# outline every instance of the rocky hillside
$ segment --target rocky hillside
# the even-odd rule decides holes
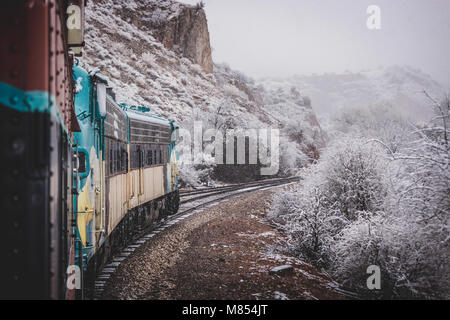
[[[88,69],[97,67],[107,76],[119,102],[149,106],[152,111],[173,119],[185,127],[191,126],[194,119],[206,122],[203,126],[227,128],[262,128],[273,127],[282,129],[284,148],[291,150],[288,163],[290,167],[303,164],[311,157],[317,157],[317,147],[321,142],[320,129],[310,104],[306,103],[298,91],[281,90],[273,97],[273,88],[266,88],[252,79],[224,65],[214,65],[211,56],[208,27],[205,12],[201,7],[182,4],[172,0],[90,0],[86,12],[86,46],[82,62]],[[290,124],[286,123],[287,118],[291,120]]]
[[[98,67],[109,79],[117,95],[119,101],[149,106],[154,111],[177,120],[182,121],[191,116],[193,109],[207,110],[216,106],[227,96],[231,95],[236,102],[248,109],[257,109],[262,112],[253,113],[255,121],[270,122],[269,118],[256,102],[243,98],[240,90],[232,85],[235,74],[222,72],[210,73],[213,71],[207,26],[204,11],[199,9],[173,1],[141,1],[91,0],[86,11],[87,30],[85,54],[82,61],[89,68]],[[187,32],[192,25],[197,25],[192,33]],[[192,12],[192,17],[187,19],[187,12]],[[244,90],[253,91],[250,87]],[[200,43],[197,47],[193,43]],[[197,61],[195,57],[202,57]]]
[[[201,66],[206,73],[213,73],[213,67],[207,22],[205,13],[201,6],[192,6],[186,5],[173,1],[150,1],[129,1],[122,3],[118,1],[114,1],[114,14],[124,21],[130,23],[139,30],[150,34],[167,49],[175,52],[180,55],[188,58],[195,63]],[[94,7],[112,5],[107,1],[97,0]]]

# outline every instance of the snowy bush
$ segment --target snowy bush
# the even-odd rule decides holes
[[[399,258],[404,274],[402,287],[414,296],[437,297],[450,297],[450,267],[448,263],[450,256],[450,145],[448,140],[450,119],[450,102],[448,97],[440,103],[433,100],[435,115],[429,124],[416,127],[412,133],[414,140],[408,141],[404,148],[403,152],[395,153],[388,149],[389,154],[398,169],[395,172],[393,189],[390,193],[390,217],[404,227],[400,244],[405,243],[409,246]]]
[[[380,122],[386,124],[384,120],[371,122],[369,131],[361,122],[330,144],[318,163],[307,170],[302,184],[298,189],[275,196],[269,217],[282,228],[286,230],[290,238],[289,245],[292,252],[325,269],[344,285],[367,297],[380,298],[450,298],[450,268],[447,263],[450,259],[450,164],[449,130],[450,104],[448,99],[441,103],[435,103],[436,115],[430,124],[412,127],[407,135],[403,135],[404,126],[393,122],[385,127],[389,137],[394,137],[398,129],[404,138],[393,144],[382,141],[374,128],[380,127]],[[367,267],[375,264],[381,269],[381,290],[370,291],[367,287]]]
[[[345,139],[332,144],[324,155],[324,160],[321,165],[321,172],[325,175],[324,179],[325,183],[323,187],[329,203],[335,206],[344,217],[349,220],[355,220],[362,214],[367,214],[374,213],[382,209],[382,205],[386,194],[386,184],[384,174],[387,164],[386,158],[382,151],[376,146],[367,143],[361,140]]]
[[[373,265],[379,266],[383,275],[382,280],[381,287],[385,289],[387,284],[391,281],[386,281],[385,277],[386,273],[381,262],[383,259],[379,256],[381,244],[383,237],[384,217],[380,214],[376,214],[371,216],[362,217],[346,225],[339,233],[331,244],[330,250],[334,253],[335,257],[333,265],[329,268],[336,279],[345,286],[359,292],[367,293],[368,291],[366,284],[367,275],[366,271],[368,266]]]
[[[150,20],[154,27],[159,27],[163,25],[166,22],[167,18],[167,13],[162,11],[160,8],[156,8],[156,9],[152,14]]]
[[[268,213],[268,217],[276,223],[280,225],[284,225],[289,222],[293,219],[297,212],[297,208],[299,195],[298,190],[294,192],[291,191],[275,194],[270,212]]]
[[[332,117],[331,135],[345,135],[369,139],[375,138],[380,140],[394,152],[401,151],[405,143],[410,140],[411,126],[408,120],[393,106],[389,104],[376,104],[363,107],[350,107],[344,108],[337,114]]]
[[[295,142],[288,138],[284,136],[280,136],[280,162],[279,171],[281,175],[294,175],[298,172],[300,168],[304,167],[312,161],[311,157],[307,155],[299,148],[293,146]]]
[[[156,59],[155,55],[149,52],[144,52],[141,56],[141,60],[147,64],[147,65],[152,66],[152,67],[156,65]]]
[[[334,232],[333,219],[339,219],[339,216],[330,215],[326,207],[321,203],[325,201],[324,196],[318,188],[309,190],[305,193],[301,192],[296,193],[293,198],[293,194],[286,194],[277,201],[275,201],[275,205],[279,205],[282,210],[274,217],[274,221],[279,223],[282,222],[284,228],[288,230],[290,236],[289,241],[292,253],[322,267],[327,267],[332,259],[331,253],[328,249]],[[299,199],[301,199],[301,205],[299,205]]]
[[[204,71],[200,65],[192,63],[190,67],[193,72],[198,75],[202,75],[204,72]]]
[[[294,195],[287,193],[274,200],[271,217],[275,222],[282,223],[292,237],[292,248],[295,253],[321,266],[328,266],[332,260],[332,253],[328,249],[339,232],[349,221],[356,220],[360,216],[370,215],[380,210],[385,189],[382,184],[383,178],[382,168],[383,160],[379,148],[364,143],[360,141],[347,141],[337,143],[325,152],[320,163],[316,166],[305,171],[305,178],[303,186],[296,190]],[[286,210],[286,203],[290,206],[290,210]]]
[[[192,164],[180,164],[179,169],[179,183],[181,188],[190,187],[198,187],[204,185],[210,185],[214,183],[211,178],[211,173],[214,167],[209,165],[203,164],[196,165]]]
[[[441,230],[432,230],[403,216],[395,217],[388,215],[376,215],[359,219],[342,230],[331,248],[336,258],[331,269],[333,276],[345,285],[369,297],[390,298],[448,298],[449,279],[447,263],[450,257],[448,243],[445,245],[445,239],[440,239],[445,232]],[[366,270],[369,265],[376,265],[380,267],[381,273],[381,290],[373,292],[367,289],[366,282],[367,277]]]

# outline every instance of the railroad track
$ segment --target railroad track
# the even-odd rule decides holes
[[[201,188],[190,190],[184,190],[180,191],[180,197],[192,195],[212,192],[237,188],[255,185],[271,184],[269,183],[273,182],[282,181],[286,181],[292,179],[299,179],[299,177],[289,177],[287,178],[279,178],[262,180],[245,183],[240,183],[228,185],[217,187],[209,187]]]
[[[180,204],[183,205],[183,204],[201,199],[210,197],[217,194],[221,194],[238,190],[261,186],[274,186],[288,183],[298,181],[300,177],[291,177],[287,178],[284,178],[265,180],[247,183],[242,183],[236,184],[220,187],[214,187],[198,189],[187,191],[181,191],[180,194],[181,201]]]
[[[183,199],[180,203],[179,212],[160,221],[151,227],[145,230],[138,236],[136,241],[122,250],[119,254],[115,255],[110,263],[106,265],[96,279],[93,290],[93,299],[100,299],[103,293],[106,282],[111,276],[122,262],[126,260],[136,249],[161,232],[173,225],[176,224],[195,213],[195,210],[224,200],[244,194],[271,188],[277,186],[298,182],[301,177],[290,177],[288,178],[274,179],[247,183],[243,183],[220,187],[205,188],[188,191],[180,192],[180,198]]]

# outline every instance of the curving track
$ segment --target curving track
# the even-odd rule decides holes
[[[99,299],[103,293],[105,284],[121,263],[138,248],[152,238],[156,236],[162,231],[169,227],[194,214],[196,210],[209,205],[234,197],[247,193],[270,188],[277,186],[298,182],[301,177],[290,177],[288,178],[273,179],[247,183],[236,184],[220,187],[205,188],[180,192],[181,201],[179,211],[177,214],[168,217],[142,232],[135,242],[122,250],[119,254],[115,255],[110,263],[106,265],[95,281],[93,291],[93,299]]]
[[[220,196],[226,194],[228,195],[225,198],[231,197],[237,191],[245,191],[249,192],[261,189],[267,187],[271,187],[285,184],[293,182],[299,181],[300,177],[291,177],[287,178],[275,179],[246,183],[235,184],[221,187],[215,187],[192,190],[192,191],[180,191],[181,205],[180,210],[183,212],[182,208],[188,203],[197,202],[202,199],[209,198],[216,196]],[[221,199],[214,199],[207,202],[215,202]]]

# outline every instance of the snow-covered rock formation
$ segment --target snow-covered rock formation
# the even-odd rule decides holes
[[[207,22],[204,10],[199,6],[185,5],[172,0],[93,0],[88,2],[86,13],[86,45],[82,63],[88,68],[99,67],[108,78],[119,102],[149,106],[152,111],[173,119],[185,127],[191,126],[194,120],[204,120],[206,126],[247,129],[266,128],[282,129],[282,155],[283,169],[302,165],[318,155],[318,147],[322,141],[321,131],[310,104],[299,92],[290,88],[278,90],[274,98],[272,88],[266,88],[250,78],[226,65],[213,65],[211,55]]]

